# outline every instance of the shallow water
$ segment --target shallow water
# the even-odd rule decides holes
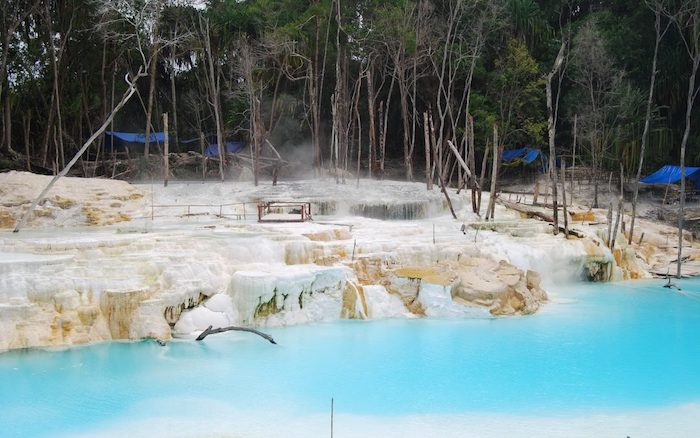
[[[155,436],[322,436],[327,436],[330,398],[334,398],[336,436],[418,436],[442,426],[439,436],[485,436],[479,427],[497,436],[499,426],[511,436],[521,436],[509,427],[530,427],[542,436],[573,436],[590,426],[590,432],[603,436],[618,427],[621,432],[640,431],[639,437],[656,427],[672,436],[682,436],[696,425],[676,419],[696,414],[695,406],[700,400],[700,280],[682,281],[683,294],[661,287],[662,281],[574,286],[558,291],[547,305],[535,316],[491,319],[347,321],[272,329],[268,331],[280,345],[273,345],[251,334],[229,333],[209,337],[203,342],[172,342],[163,348],[153,342],[111,343],[55,351],[35,350],[0,354],[0,436],[112,435]],[[482,422],[466,431],[461,426]]]

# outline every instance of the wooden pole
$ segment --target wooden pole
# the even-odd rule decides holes
[[[566,198],[566,187],[565,170],[566,164],[563,156],[561,159],[561,168],[562,190],[562,198],[564,230],[567,240],[569,236],[568,223],[567,205]]]
[[[488,139],[487,141],[483,158],[482,158],[480,178],[479,179],[479,185],[478,194],[477,209],[476,213],[479,215],[481,207],[481,203],[484,180],[485,180],[487,163],[490,149]]]
[[[206,178],[207,168],[207,158],[205,154],[206,150],[206,145],[205,140],[204,133],[200,131],[200,146],[202,158],[202,179],[204,182]]]
[[[163,155],[164,163],[164,187],[168,187],[169,171],[169,145],[168,122],[168,112],[162,114],[163,119],[164,139],[164,151]]]
[[[469,178],[472,178],[472,174],[468,166],[463,159],[459,151],[453,144],[451,140],[447,140],[447,143],[450,148],[456,159],[456,160],[463,169],[466,174]]]
[[[330,426],[331,430],[331,435],[330,433],[331,438],[333,438],[333,432],[334,408],[334,400],[335,399],[331,398],[331,422]]]

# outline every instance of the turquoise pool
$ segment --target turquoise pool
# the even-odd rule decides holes
[[[335,399],[334,436],[425,436],[423,430],[438,430],[436,436],[507,436],[529,436],[527,427],[541,436],[641,436],[654,430],[676,437],[697,429],[700,398],[700,280],[681,281],[682,294],[662,287],[663,281],[572,286],[557,292],[549,304],[535,316],[497,319],[345,321],[267,330],[280,345],[272,345],[253,335],[234,333],[211,336],[201,343],[176,341],[162,347],[153,342],[111,343],[55,351],[37,350],[0,354],[0,437],[88,436],[246,436],[330,436],[330,399]]]

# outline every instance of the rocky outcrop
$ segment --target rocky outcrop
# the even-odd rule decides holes
[[[451,293],[454,300],[469,305],[475,305],[488,308],[490,313],[494,315],[533,314],[548,299],[545,292],[540,286],[540,275],[533,271],[524,272],[504,261],[496,262],[485,259],[473,259],[471,263],[459,270],[457,280],[451,288]]]

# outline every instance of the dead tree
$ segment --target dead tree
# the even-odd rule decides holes
[[[254,329],[234,326],[213,329],[211,325],[196,338],[196,341],[201,341],[205,339],[208,335],[220,333],[228,331],[241,331],[246,332],[253,333],[265,339],[273,344],[277,344],[275,340],[269,335]]]
[[[564,39],[556,57],[553,68],[546,76],[546,93],[548,117],[549,160],[549,175],[552,186],[553,200],[553,213],[554,223],[553,232],[555,236],[559,233],[558,205],[557,180],[555,146],[556,120],[554,116],[552,90],[552,79],[557,74],[561,67],[564,60],[564,54],[566,47],[566,42]]]
[[[493,159],[491,181],[490,192],[490,196],[485,218],[488,220],[494,220],[495,204],[497,193],[497,184],[499,168],[500,154],[500,150],[498,134],[498,126],[494,123],[493,130]]]
[[[632,203],[632,213],[628,240],[628,244],[631,244],[633,239],[636,215],[636,211],[640,179],[644,161],[645,151],[650,125],[653,97],[655,89],[655,82],[657,70],[657,61],[660,42],[670,26],[671,21],[669,20],[662,32],[661,27],[661,19],[662,11],[657,1],[651,2],[647,1],[647,6],[654,9],[655,17],[655,39],[654,54],[652,60],[652,67],[648,98],[647,102],[644,128],[642,134],[638,168],[634,185]]]
[[[691,63],[691,73],[688,80],[688,88],[686,106],[685,127],[680,149],[681,185],[678,220],[678,237],[677,278],[681,278],[682,251],[685,203],[685,155],[691,127],[691,118],[695,100],[700,92],[696,85],[696,79],[700,62],[700,0],[683,0],[678,3],[678,8],[674,10],[665,10],[664,14],[670,17],[676,25]]]
[[[206,57],[204,64],[206,69],[206,83],[209,96],[209,102],[214,113],[219,157],[219,168],[220,178],[223,183],[225,177],[224,170],[226,153],[225,150],[223,121],[221,113],[220,92],[220,76],[218,73],[218,64],[215,66],[212,50],[209,20],[200,15],[199,20],[200,33],[203,37],[205,57]]]

